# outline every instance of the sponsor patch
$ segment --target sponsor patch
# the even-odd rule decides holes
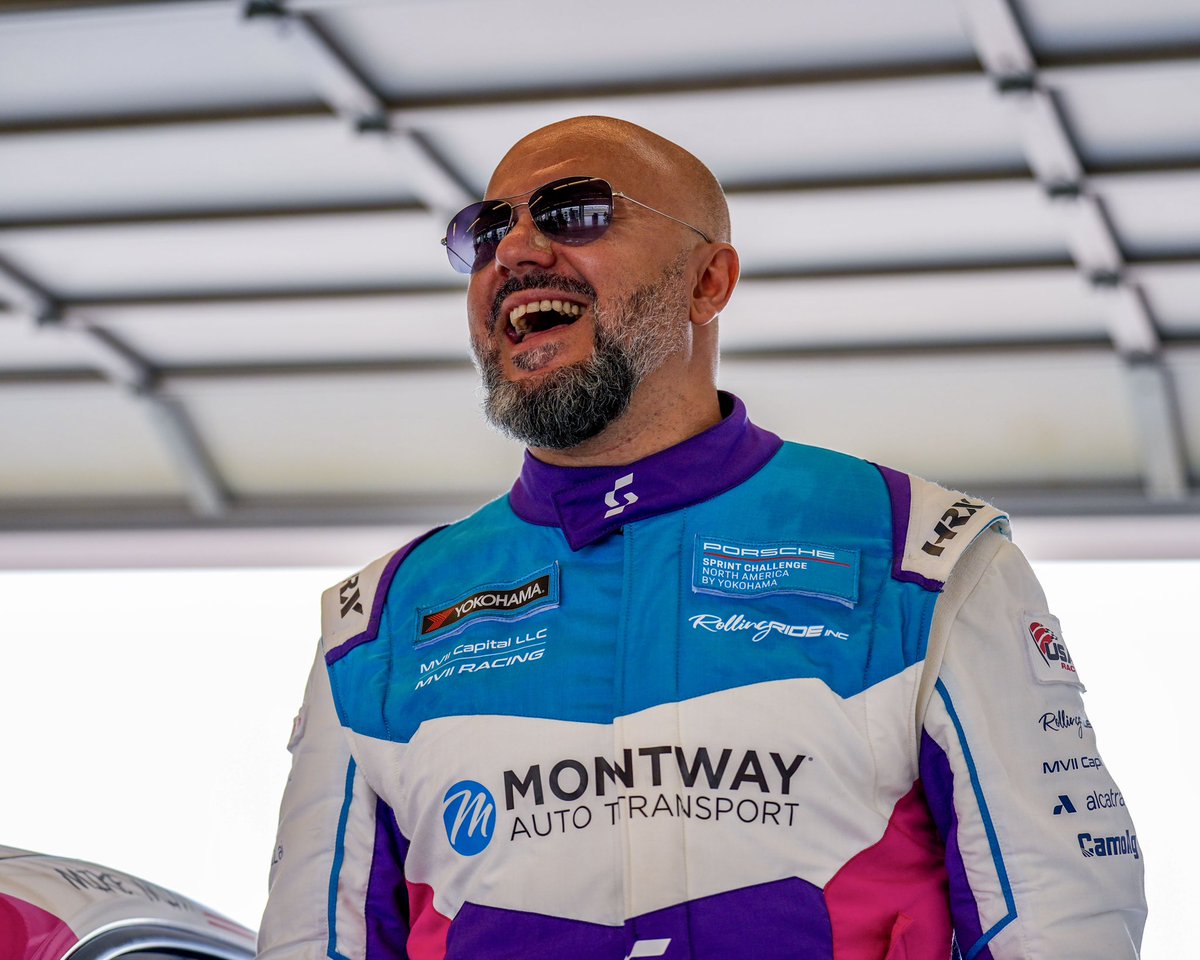
[[[559,603],[559,566],[555,563],[518,580],[476,586],[450,603],[418,608],[416,646],[420,647],[460,633],[472,624],[493,621],[519,621],[542,611],[556,608]]]
[[[931,532],[921,548],[923,552],[933,557],[940,557],[950,541],[954,540],[959,534],[959,528],[967,524],[978,511],[988,506],[985,502],[972,500],[964,496],[951,505],[934,524]]]
[[[1084,713],[1072,713],[1062,708],[1055,711],[1046,711],[1039,716],[1038,722],[1043,732],[1051,732],[1076,731],[1079,738],[1083,738],[1085,729],[1088,730],[1092,729],[1092,725]]]
[[[1137,835],[1126,829],[1123,834],[1111,836],[1094,835],[1090,833],[1078,833],[1077,839],[1082,856],[1086,858],[1128,856],[1140,860],[1140,851]]]
[[[361,592],[359,588],[359,574],[356,574],[340,584],[338,597],[340,618],[343,619],[352,612],[362,615],[364,610],[361,600]]]
[[[1126,806],[1123,796],[1120,790],[1114,788],[1102,791],[1093,790],[1089,794],[1086,801],[1087,810],[1091,812],[1103,810],[1122,808]]]
[[[777,594],[794,594],[828,599],[852,608],[858,600],[860,554],[858,550],[794,541],[746,542],[699,534],[695,540],[692,575],[692,590],[697,593],[737,597],[752,597]]]
[[[519,630],[506,637],[490,637],[474,642],[468,641],[431,650],[418,664],[418,673],[413,689],[420,690],[454,678],[540,662],[547,652],[550,633],[547,627],[536,630]]]
[[[758,643],[774,633],[778,633],[786,637],[801,639],[818,639],[831,637],[840,641],[850,640],[849,634],[821,624],[804,624],[800,625],[768,620],[752,621],[739,614],[723,618],[712,614],[699,614],[688,618],[694,629],[707,631],[740,634],[749,634],[752,642]]]
[[[496,820],[494,799],[488,788],[474,780],[463,780],[452,785],[445,793],[442,804],[442,815],[448,841],[457,854],[467,857],[477,855],[489,845],[493,837]]]
[[[1083,686],[1062,635],[1058,619],[1049,614],[1032,614],[1026,613],[1022,620],[1024,640],[1029,660],[1035,679],[1043,683],[1065,683],[1077,686]]]
[[[1057,802],[1053,807],[1052,812],[1054,816],[1069,815],[1073,815],[1078,813],[1069,795],[1058,795]]]
[[[503,791],[496,794],[497,817],[504,821],[498,832],[511,843],[536,843],[544,838],[622,827],[629,822],[650,820],[720,824],[758,824],[768,828],[803,829],[805,805],[800,802],[815,758],[807,754],[715,745],[682,746],[662,743],[643,746],[628,746],[614,753],[568,757],[509,768],[503,772]]]
[[[1103,767],[1103,760],[1098,756],[1084,755],[1046,759],[1042,761],[1042,775],[1050,775],[1062,773],[1076,772],[1080,770],[1097,770]]]

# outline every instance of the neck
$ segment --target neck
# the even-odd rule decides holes
[[[636,390],[625,413],[596,436],[572,448],[561,450],[534,447],[530,450],[537,459],[553,465],[576,467],[622,465],[634,462],[675,445],[721,422],[721,414],[715,386],[710,382],[691,384],[674,377],[651,375]]]

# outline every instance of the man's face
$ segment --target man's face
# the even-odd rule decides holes
[[[600,239],[581,247],[552,243],[534,228],[525,207],[518,207],[518,220],[498,247],[495,261],[472,275],[467,298],[472,347],[486,390],[485,410],[492,423],[530,446],[558,449],[570,448],[598,434],[624,412],[636,387],[668,358],[686,347],[689,309],[685,229],[618,198],[612,225]],[[616,189],[656,206],[670,203],[656,196],[635,162],[603,149],[581,150],[560,137],[509,157],[493,177],[487,196],[525,199],[529,192],[556,178],[581,175],[606,177]]]

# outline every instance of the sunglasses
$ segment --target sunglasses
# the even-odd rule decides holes
[[[518,207],[527,206],[534,225],[540,233],[552,242],[576,246],[588,244],[602,237],[612,223],[614,212],[614,198],[618,197],[691,229],[707,242],[712,242],[711,238],[695,226],[614,190],[605,179],[593,177],[569,177],[550,182],[534,190],[525,202],[513,203],[513,198],[486,200],[468,205],[452,219],[441,242],[446,248],[450,264],[459,273],[470,274],[478,271],[493,260],[500,243],[516,222]]]

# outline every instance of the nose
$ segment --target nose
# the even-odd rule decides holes
[[[548,267],[554,262],[555,254],[551,241],[537,229],[525,204],[514,208],[514,218],[510,228],[496,248],[495,261],[497,268],[508,273],[519,272],[523,269],[534,266],[544,268]]]

